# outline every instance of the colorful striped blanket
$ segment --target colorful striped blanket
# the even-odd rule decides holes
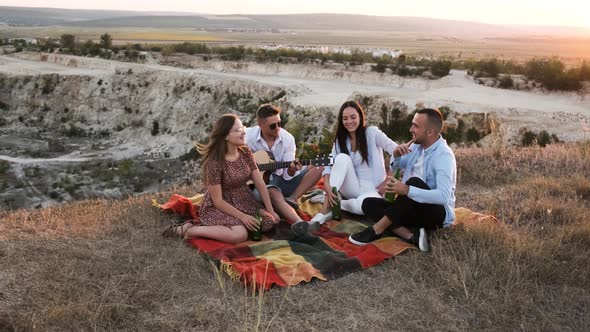
[[[353,272],[376,265],[407,250],[415,247],[395,237],[384,237],[368,245],[360,247],[348,242],[348,236],[367,227],[364,222],[348,215],[340,221],[327,221],[318,231],[299,237],[292,233],[289,224],[281,222],[272,230],[264,234],[262,241],[258,242],[248,241],[238,244],[230,244],[208,239],[188,239],[187,243],[219,262],[223,271],[249,285],[256,284],[257,288],[268,289],[274,285],[283,286],[291,286],[304,282],[309,282],[314,278],[325,281],[334,279]],[[170,211],[198,221],[198,207],[204,195],[200,194],[190,198],[174,194],[167,203],[159,204],[154,201],[154,205],[165,211]],[[313,204],[308,201],[300,202],[302,209],[301,215],[304,220],[309,220],[309,216],[319,211],[321,204]],[[457,209],[457,218],[484,218],[489,216],[477,214],[465,209]]]

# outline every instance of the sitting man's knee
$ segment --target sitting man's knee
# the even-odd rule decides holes
[[[321,174],[323,171],[323,167],[318,167],[311,165],[307,167],[309,168],[308,169],[306,175],[311,176],[321,175]]]
[[[374,201],[379,200],[379,198],[369,197],[367,198],[366,198],[362,201],[361,208],[364,214],[366,215],[372,210],[370,209],[374,209],[375,205],[374,206]]]
[[[422,189],[430,189],[428,185],[421,179],[417,177],[412,177],[406,181],[406,184],[410,186],[416,187]]]

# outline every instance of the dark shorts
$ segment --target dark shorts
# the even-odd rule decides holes
[[[304,176],[307,172],[307,167],[304,167],[297,176],[288,181],[281,176],[277,176],[273,173],[270,179],[269,184],[267,184],[267,189],[273,188],[277,188],[282,193],[285,198],[291,196],[301,182]],[[253,192],[257,200],[261,201],[260,195],[257,189],[254,189]]]

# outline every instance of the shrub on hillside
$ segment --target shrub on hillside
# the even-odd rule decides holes
[[[57,78],[54,81],[54,76],[50,75],[43,75],[42,78],[43,83],[42,90],[42,94],[48,94],[52,93],[55,89],[56,88]]]
[[[536,144],[536,135],[534,132],[526,130],[522,135],[521,141],[521,145],[526,147],[527,146],[532,146],[535,142]]]
[[[395,141],[401,140],[403,141],[407,141],[411,139],[411,134],[408,129],[410,128],[413,117],[415,112],[408,113],[403,111],[396,107],[395,107],[390,110],[385,104],[381,104],[381,122],[378,127],[389,137]]]
[[[573,68],[566,71],[565,66],[558,58],[554,57],[550,59],[542,59],[536,58],[528,61],[525,66],[526,73],[527,77],[538,81],[542,83],[544,87],[550,90],[562,90],[571,91],[581,89],[581,72],[586,70],[586,67],[577,68]]]
[[[442,106],[437,109],[441,112],[442,117],[443,115],[443,120],[446,121],[448,117],[451,112],[451,111],[450,107],[446,106]]]
[[[460,120],[458,126],[447,126],[446,131],[443,135],[444,139],[450,144],[451,143],[458,143],[462,141],[463,141],[463,134],[464,122]]]
[[[539,146],[544,147],[552,142],[552,139],[550,135],[547,131],[543,130],[538,134],[537,139]]]
[[[152,126],[151,135],[154,136],[158,135],[160,131],[159,126],[159,122],[155,120],[154,120],[152,124]]]
[[[473,127],[472,127],[468,129],[466,133],[466,141],[469,142],[476,142],[480,140],[481,139],[481,135],[478,130]]]
[[[100,46],[105,49],[110,49],[112,46],[112,37],[108,34],[106,33],[100,36]]]
[[[581,81],[586,81],[590,80],[590,64],[585,61],[578,67],[567,69],[564,63],[556,57],[551,58],[535,58],[528,61],[524,64],[519,64],[513,61],[500,61],[496,59],[489,59],[474,61],[465,61],[464,66],[468,69],[468,73],[476,78],[481,77],[497,77],[501,74],[504,74],[500,81],[500,88],[511,88],[515,82],[508,78],[512,74],[521,74],[540,83],[549,90],[575,91],[581,89],[582,85]],[[457,63],[453,66],[460,66]]]
[[[409,76],[413,73],[412,72],[407,66],[403,65],[398,67],[397,67],[396,71],[395,71],[397,75],[404,77]]]
[[[207,45],[203,43],[192,43],[184,42],[186,43],[178,44],[172,46],[173,51],[179,53],[185,53],[190,55],[199,54],[209,54],[211,50],[207,47]]]
[[[505,89],[509,89],[513,88],[514,84],[514,82],[510,75],[505,75],[501,77],[499,81],[499,87]]]
[[[443,77],[449,75],[451,67],[451,62],[447,60],[436,60],[431,63],[430,68],[432,74],[439,77]]]
[[[0,175],[4,175],[5,174],[9,171],[11,167],[8,161],[0,160]]]
[[[70,34],[62,34],[60,38],[60,43],[61,47],[66,49],[73,50],[75,47],[75,41],[76,37],[74,35]]]
[[[384,73],[386,71],[387,67],[387,65],[381,62],[379,62],[375,65],[372,65],[371,68],[374,71],[380,73]]]
[[[537,134],[529,130],[525,130],[522,134],[521,141],[521,145],[527,147],[525,146],[530,146],[537,145],[543,147],[547,146],[548,144],[557,143],[559,142],[559,138],[554,134],[550,134],[545,130],[543,130]]]
[[[500,72],[502,71],[500,63],[495,59],[480,60],[473,64],[470,68],[474,74],[475,77],[497,77]]]
[[[589,62],[585,60],[581,65],[578,71],[579,79],[583,81],[590,81],[590,62]]]
[[[88,135],[86,131],[82,128],[78,127],[74,125],[70,125],[72,126],[66,127],[67,128],[61,130],[62,134],[68,137],[87,137]]]

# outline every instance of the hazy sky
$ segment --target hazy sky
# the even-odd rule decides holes
[[[0,6],[17,6],[94,9],[138,10],[149,11],[179,11],[220,14],[268,14],[301,13],[352,13],[389,16],[414,16],[475,21],[488,23],[511,24],[579,26],[590,27],[590,0],[490,0],[486,1],[474,0],[359,0],[355,1],[337,0],[210,0],[168,0],[164,1],[130,0],[105,0],[88,2],[77,0],[0,0]]]

